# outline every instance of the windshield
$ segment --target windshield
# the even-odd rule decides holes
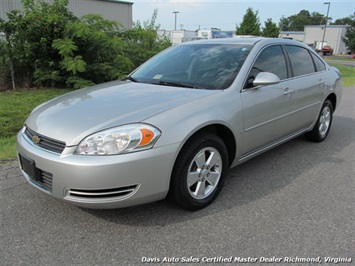
[[[180,45],[169,48],[151,59],[144,64],[133,73],[130,78],[137,82],[192,88],[207,89],[225,89],[229,87],[236,77],[252,46],[229,44],[196,44],[192,43],[187,45]]]

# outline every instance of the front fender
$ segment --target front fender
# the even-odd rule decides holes
[[[144,121],[157,127],[161,130],[162,134],[155,147],[159,147],[174,144],[179,144],[174,159],[176,159],[180,151],[187,141],[197,132],[212,125],[222,125],[227,128],[233,133],[237,147],[241,139],[241,134],[243,127],[243,118],[241,98],[239,91],[232,89],[221,91],[222,92],[189,103],[169,110],[154,116]],[[237,150],[235,160],[239,157],[238,148]],[[173,165],[172,163],[171,170]]]

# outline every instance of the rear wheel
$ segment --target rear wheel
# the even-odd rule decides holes
[[[173,171],[170,189],[170,193],[173,200],[183,208],[191,210],[198,210],[210,204],[218,195],[224,183],[228,169],[228,155],[226,147],[223,141],[217,136],[210,133],[206,133],[194,137],[187,143],[180,153],[175,164]]]
[[[333,113],[333,105],[330,100],[326,100],[323,105],[317,121],[313,129],[309,132],[305,134],[306,138],[312,141],[319,142],[323,142],[321,141],[325,140],[328,135],[332,123]]]

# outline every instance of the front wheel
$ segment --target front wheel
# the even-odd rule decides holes
[[[175,202],[182,207],[189,210],[197,210],[205,207],[211,203],[218,195],[224,183],[228,169],[228,155],[226,147],[224,143],[218,136],[208,133],[193,137],[184,147],[177,158],[172,174],[170,190],[170,195]]]
[[[326,100],[323,105],[317,121],[313,129],[309,132],[305,134],[306,138],[312,141],[319,142],[321,142],[325,140],[330,130],[331,124],[332,124],[333,112],[333,105],[330,100]]]

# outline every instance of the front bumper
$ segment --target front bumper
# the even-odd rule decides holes
[[[61,155],[46,151],[36,146],[25,137],[21,130],[17,137],[17,150],[22,173],[29,183],[42,191],[56,198],[84,208],[119,208],[142,204],[159,200],[165,198],[169,189],[170,177],[176,152],[178,148],[178,144],[171,145],[133,153],[111,156],[86,156],[73,154],[75,147],[66,147]],[[37,177],[33,177],[30,163],[35,170]]]

